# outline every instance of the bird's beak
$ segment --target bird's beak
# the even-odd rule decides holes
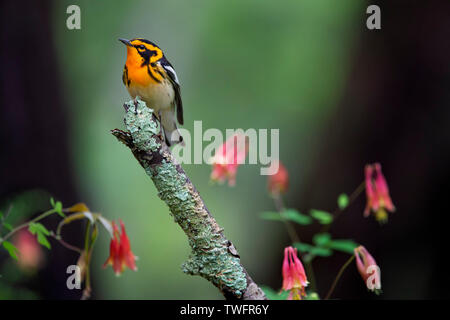
[[[129,46],[133,46],[129,40],[121,38],[117,39],[126,45]]]

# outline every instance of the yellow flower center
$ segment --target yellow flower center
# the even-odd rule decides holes
[[[379,207],[381,208],[377,210],[375,214],[375,217],[378,222],[383,223],[381,224],[387,223],[388,219],[388,215],[384,207]]]

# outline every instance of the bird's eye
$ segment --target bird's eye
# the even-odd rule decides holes
[[[139,49],[145,49],[145,46],[143,45],[139,45]]]

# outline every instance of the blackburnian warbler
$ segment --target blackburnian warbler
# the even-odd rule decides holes
[[[165,57],[161,49],[154,43],[148,40],[140,38],[136,38],[131,40],[118,39],[127,46],[127,59],[124,67],[122,80],[132,98],[140,97],[154,112],[160,121],[164,134],[165,140],[168,146],[175,143],[182,143],[182,136],[178,130],[176,120],[183,125],[183,111],[180,90],[180,84],[176,73],[173,67]],[[175,109],[176,111],[176,119],[175,118]]]

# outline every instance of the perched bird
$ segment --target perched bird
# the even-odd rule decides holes
[[[183,110],[180,89],[180,84],[176,73],[173,67],[165,57],[161,49],[154,43],[148,40],[140,38],[136,38],[131,40],[123,39],[118,39],[127,46],[127,59],[124,67],[122,80],[132,98],[139,96],[154,112],[160,121],[163,130],[166,143],[168,146],[178,143],[183,143],[182,137],[178,129],[176,120],[183,125]]]

